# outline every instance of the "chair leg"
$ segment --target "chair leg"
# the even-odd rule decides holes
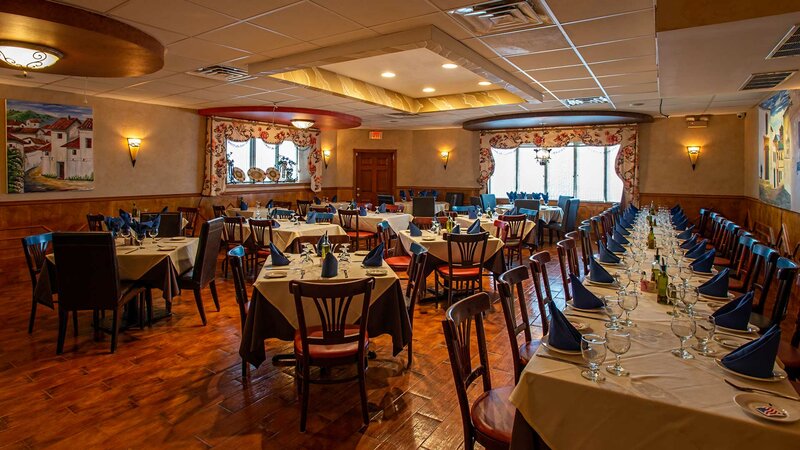
[[[410,369],[412,365],[413,359],[413,353],[412,349],[413,343],[413,339],[409,340],[407,348],[408,348],[407,369]]]
[[[112,317],[112,326],[111,349],[111,353],[114,353],[116,349],[119,330],[119,316],[120,308],[118,307],[114,309]]]
[[[58,309],[59,323],[57,343],[57,354],[62,354],[63,350],[66,333],[68,317],[69,312],[64,310],[59,306]]]
[[[196,304],[204,327],[207,323],[205,312],[202,299],[201,294],[200,288],[193,289]]]
[[[148,327],[152,327],[153,317],[153,305],[152,292],[150,288],[145,290],[145,302],[147,309],[147,321]],[[167,310],[169,313],[170,307],[170,303],[167,299]]]
[[[306,430],[307,415],[309,403],[309,398],[310,394],[309,389],[309,366],[304,364],[302,370],[303,374],[301,382],[302,387],[301,388],[302,392],[301,397],[301,408],[300,431],[304,433]]]
[[[217,312],[221,311],[220,310],[220,305],[218,296],[216,288],[215,280],[212,280],[209,284],[209,286],[212,296],[213,301],[215,305]]]
[[[366,427],[369,423],[369,415],[367,398],[366,383],[366,367],[365,358],[360,358],[359,361],[357,371],[358,369],[358,378],[362,413],[362,417],[363,423]]]
[[[34,324],[37,308],[37,302],[34,298],[32,301],[31,313],[30,315],[29,322],[28,333],[31,334],[33,330]]]

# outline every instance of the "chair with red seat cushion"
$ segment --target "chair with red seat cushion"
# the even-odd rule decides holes
[[[249,311],[250,303],[250,298],[247,292],[247,285],[245,281],[244,269],[242,260],[246,257],[245,249],[240,245],[227,252],[227,255],[231,269],[234,282],[235,299],[236,299],[239,311],[241,328],[243,331],[245,325],[246,317]],[[247,365],[246,361],[242,360],[242,376],[244,382],[247,376]]]
[[[500,275],[497,285],[501,301],[507,331],[510,341],[515,372],[515,381],[519,383],[519,377],[523,369],[539,347],[540,341],[533,339],[531,331],[523,284],[529,277],[528,269],[524,266],[518,266]],[[524,342],[520,345],[517,338],[520,333],[524,333]],[[518,307],[520,315],[521,322],[517,322],[515,312]],[[517,304],[515,308],[515,292],[516,290]],[[534,281],[538,287],[538,280],[534,279]]]
[[[361,402],[363,425],[369,424],[366,387],[367,352],[369,343],[367,333],[368,316],[371,296],[375,283],[374,278],[365,278],[341,283],[292,281],[289,286],[290,291],[294,296],[295,306],[298,322],[294,343],[296,361],[295,374],[301,399],[301,410],[300,431],[305,432],[310,393],[309,383],[322,384],[343,383],[358,379]],[[340,379],[325,378],[311,379],[310,374],[311,366],[326,368],[343,365],[355,365],[357,374],[351,377]],[[362,295],[360,314],[356,315],[357,324],[348,323],[348,313],[353,303],[353,299]],[[316,311],[317,315],[306,317],[306,311]],[[318,322],[322,325],[308,325]]]
[[[378,240],[378,244],[384,243],[384,260],[394,272],[407,272],[409,265],[411,262],[411,257],[405,254],[399,255],[403,251],[401,246],[395,245],[392,244],[392,231],[387,222],[384,222],[377,225],[378,233],[376,233]]]
[[[463,427],[465,450],[473,450],[476,442],[488,449],[507,449],[510,444],[515,412],[515,408],[508,398],[513,387],[492,388],[485,332],[483,324],[483,315],[491,309],[491,301],[488,293],[482,292],[466,298],[448,308],[442,324],[457,394]],[[467,390],[479,377],[482,381],[483,393],[470,405]],[[473,369],[471,354],[472,329],[474,328],[479,358],[479,364]]]
[[[412,221],[416,226],[422,230],[428,230],[432,228],[433,224],[433,217],[419,217],[415,216]]]
[[[273,243],[273,221],[270,219],[249,219],[249,225],[254,245],[255,245],[255,250],[252,254],[253,263],[255,263],[251,269],[258,266],[259,260],[265,261],[270,255],[270,250],[269,246],[272,241]]]
[[[376,237],[375,233],[361,230],[359,224],[359,210],[343,210],[339,209],[338,213],[340,225],[355,244],[355,250],[359,250],[359,245],[361,241],[366,241],[367,248],[371,247],[372,239]]]
[[[423,298],[422,296],[426,289],[426,279],[425,268],[428,254],[427,249],[423,248],[411,255],[411,262],[408,269],[409,277],[405,294],[406,305],[410,322],[413,337],[413,332],[414,312],[416,303]],[[413,356],[412,351],[413,339],[409,339],[407,349],[408,349],[407,368],[411,368]]]
[[[446,236],[448,247],[448,264],[437,266],[435,273],[435,285],[438,292],[439,280],[441,276],[443,288],[447,290],[448,296],[448,305],[452,305],[454,296],[458,294],[470,295],[478,291],[482,291],[482,273],[488,240],[488,232],[482,232],[474,234],[455,234],[451,233]]]

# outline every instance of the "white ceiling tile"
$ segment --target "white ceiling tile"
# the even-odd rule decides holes
[[[366,28],[362,29],[335,35],[317,39],[313,41],[313,44],[321,47],[325,47],[345,43],[353,42],[378,36],[380,34],[375,31]]]
[[[601,4],[594,0],[548,0],[547,2],[556,17],[561,23],[565,23],[578,20],[583,20],[647,9],[652,10],[654,1],[652,0],[603,0]]]
[[[613,61],[589,64],[592,70],[596,76],[601,76],[622,74],[656,70],[656,59],[654,54],[648,56],[644,56]]]
[[[591,78],[591,75],[584,65],[577,66],[565,67],[547,69],[525,71],[539,82],[545,82],[559,80],[567,80],[574,79]]]
[[[362,27],[356,23],[331,12],[315,4],[307,2],[301,2],[267,14],[251,20],[251,22],[282,34],[306,41],[311,41],[324,37],[356,30]]]
[[[196,38],[190,38],[168,46],[168,51],[173,54],[202,61],[206,64],[213,64],[250,55],[246,52],[215,44]]]
[[[358,0],[325,0],[318,3],[323,6],[364,26],[369,27],[432,13],[439,11],[434,7],[424,0],[372,0],[368,1]]]
[[[14,79],[30,83],[39,84],[47,84],[56,82],[67,78],[66,75],[51,74],[35,72],[30,72],[25,75],[19,70],[8,69],[0,69],[0,77],[7,79]]]
[[[285,94],[280,92],[266,92],[262,93],[246,96],[254,101],[258,101],[266,103],[279,103],[290,100],[295,100],[299,98],[292,95]]]
[[[218,0],[190,0],[191,2],[224,14],[233,16],[240,19],[244,19],[265,13],[296,2],[298,0],[235,0],[235,4],[229,2]]]
[[[126,19],[191,36],[199,34],[235,22],[233,18],[183,0],[130,0],[111,11],[111,15]]]
[[[633,84],[621,86],[612,87],[604,88],[609,95],[620,94],[645,93],[658,92],[658,83],[645,83],[643,84]]]
[[[508,60],[524,71],[550,68],[581,65],[582,63],[575,52],[570,48],[543,52],[519,56],[509,57]]]
[[[240,83],[233,84],[227,84],[206,88],[207,91],[226,94],[230,96],[231,98],[235,97],[251,95],[265,92],[264,90],[253,87],[246,86]]]
[[[170,106],[185,107],[205,102],[207,100],[199,98],[183,95],[172,95],[157,98],[150,100],[149,103]]]
[[[487,44],[482,41],[478,38],[470,38],[460,41],[482,56],[488,58],[497,58],[499,55]]]
[[[104,13],[125,2],[127,0],[60,0],[57,2],[75,6],[92,11]]]
[[[629,74],[614,75],[598,77],[600,84],[605,87],[611,87],[632,84],[653,83],[657,82],[658,77],[658,73],[655,71],[640,72]]]
[[[444,11],[454,10],[461,7],[475,4],[477,2],[474,0],[430,0],[435,6]]]
[[[592,63],[636,57],[656,54],[656,39],[651,36],[637,38],[578,47],[578,50],[588,63]]]
[[[190,75],[182,73],[177,74],[157,80],[168,83],[186,86],[189,88],[196,88],[194,89],[206,88],[223,84],[223,81],[211,79],[199,76]]]
[[[483,37],[482,41],[494,49],[499,55],[508,56],[525,54],[551,50],[569,48],[569,45],[558,28],[553,26],[515,32],[491,36]]]
[[[381,25],[372,27],[372,29],[383,34],[391,33],[429,25],[433,25],[440,29],[449,35],[456,39],[465,39],[473,37],[473,34],[453,19],[449,14],[441,12],[435,13],[408,19],[394,21]]]
[[[763,100],[771,94],[763,91],[750,92],[746,92],[727,93],[715,94],[713,100],[716,101],[750,100],[758,101]]]
[[[602,42],[607,42],[645,36],[655,36],[655,16],[652,10],[639,12],[568,24],[562,27],[575,45],[579,46]]]
[[[146,33],[155,38],[165,46],[187,38],[187,35],[165,30],[145,24],[129,20],[121,20],[124,22]]]
[[[164,68],[174,72],[183,72],[195,70],[208,64],[206,61],[185,57],[168,51],[165,57],[165,63]]]
[[[301,42],[293,38],[281,35],[257,26],[247,23],[241,23],[215,30],[199,35],[198,38],[203,40],[253,53],[258,53],[300,43]]]
[[[705,95],[701,96],[692,96],[678,97],[664,98],[663,101],[664,106],[669,106],[691,104],[697,104],[701,103],[707,105],[712,101],[713,97],[712,95]]]
[[[552,91],[561,99],[573,98],[582,97],[587,97],[600,96],[604,95],[602,90],[598,88],[587,88],[583,89],[574,89],[558,91]]]
[[[161,96],[177,94],[187,92],[195,89],[193,87],[181,84],[176,84],[165,82],[161,80],[157,80],[155,81],[148,81],[130,86],[131,89],[142,90],[146,92]]]
[[[273,91],[293,89],[296,85],[276,79],[264,76],[249,80],[232,83],[236,85],[242,85],[254,88],[256,88],[268,91]]]
[[[292,45],[276,49],[266,51],[261,53],[262,55],[267,56],[271,58],[275,58],[304,52],[312,50],[319,48],[319,46],[309,43],[299,43],[301,44]]]
[[[551,91],[556,92],[568,90],[585,89],[592,89],[597,88],[597,84],[593,78],[582,78],[584,79],[579,79],[555,81],[549,81],[540,83],[547,87]]]

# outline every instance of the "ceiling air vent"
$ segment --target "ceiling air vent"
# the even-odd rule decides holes
[[[601,96],[595,97],[588,97],[565,99],[561,101],[567,106],[577,106],[587,104],[601,104],[610,102],[607,97]]]
[[[213,66],[202,67],[193,71],[187,72],[188,74],[221,81],[230,82],[237,82],[255,79],[256,77],[248,74],[245,70],[234,67],[221,65],[211,65]]]
[[[741,90],[768,89],[778,86],[797,71],[778,71],[776,72],[771,72],[752,74],[740,89]]]
[[[800,25],[794,25],[784,37],[770,53],[767,57],[767,59],[771,59],[792,56],[796,56],[800,55]]]
[[[384,116],[394,119],[413,119],[421,117],[417,114],[402,112],[395,112],[391,113],[388,113]]]
[[[544,26],[552,24],[552,20],[546,13],[539,0],[492,0],[458,8],[448,12],[454,17],[462,22],[479,35],[486,35],[528,27]]]

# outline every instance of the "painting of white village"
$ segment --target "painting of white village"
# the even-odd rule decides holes
[[[8,193],[21,193],[78,190],[92,190],[94,185],[93,146],[93,120],[91,107],[41,103],[13,100],[6,100],[6,128]]]

